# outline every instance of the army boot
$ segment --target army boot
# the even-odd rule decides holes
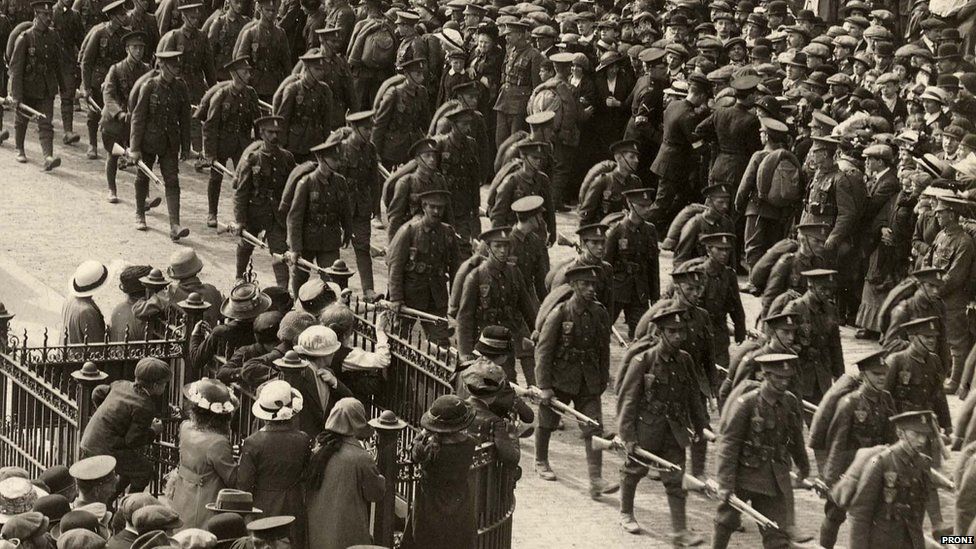
[[[159,206],[162,202],[162,198],[158,196],[147,201],[145,205],[145,210],[147,211]]]
[[[23,150],[22,148],[17,150],[16,161],[19,163],[25,163],[27,162],[27,158],[24,149]]]
[[[535,468],[536,473],[544,480],[549,481],[554,481],[558,479],[550,466],[548,460],[549,443],[551,438],[552,430],[540,427],[536,429],[535,438],[536,445]]]
[[[714,535],[712,543],[712,549],[727,549],[731,536],[734,531],[733,529],[720,523],[716,522],[715,524]]]
[[[71,131],[67,131],[63,136],[62,140],[65,145],[71,145],[75,144],[79,142],[81,137],[80,135]]]
[[[189,229],[180,226],[180,194],[167,194],[166,199],[170,222],[170,234],[171,240],[176,241],[189,235]]]
[[[145,216],[145,212],[136,212],[135,226],[136,230],[143,231],[147,231],[148,229]]]
[[[617,483],[610,482],[602,478],[602,451],[594,449],[592,445],[592,437],[585,438],[585,450],[590,484],[589,491],[591,498],[596,499],[605,494],[611,494],[617,492],[621,486]]]
[[[5,130],[0,130],[0,144],[3,144],[2,143],[10,138],[10,134],[9,130],[3,129]]]
[[[636,490],[640,477],[634,474],[623,473],[621,476],[620,489],[621,487],[620,506],[620,513],[619,522],[622,528],[627,532],[633,534],[640,534],[641,528],[634,516],[633,509]]]
[[[700,545],[704,542],[704,538],[699,534],[692,532],[687,529],[686,509],[686,498],[683,496],[667,496],[672,526],[671,540],[674,547],[688,547]]]
[[[57,156],[50,155],[45,158],[43,169],[46,171],[50,171],[60,166],[61,164],[61,158]]]

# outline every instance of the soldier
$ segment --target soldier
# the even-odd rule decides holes
[[[633,340],[639,320],[648,309],[649,305],[660,298],[659,259],[658,241],[655,227],[644,220],[648,210],[653,203],[654,189],[645,188],[624,191],[623,195],[629,207],[619,222],[611,226],[607,233],[605,260],[613,266],[613,287],[614,303],[610,313],[611,322],[615,320],[622,310],[629,329],[629,336]]]
[[[584,266],[600,267],[600,271],[596,284],[596,298],[609,312],[615,308],[613,275],[613,266],[605,260],[606,242],[609,226],[602,224],[594,224],[581,227],[576,231],[579,240],[577,257],[548,274],[549,292],[567,282],[568,271],[575,267]]]
[[[697,545],[704,542],[703,537],[688,530],[685,508],[687,494],[683,487],[685,448],[708,427],[708,417],[695,385],[695,375],[691,357],[680,348],[685,335],[684,309],[668,308],[654,316],[653,320],[660,336],[649,349],[633,359],[618,390],[617,423],[620,438],[624,441],[629,454],[639,447],[680,466],[683,470],[661,472],[661,478],[666,490],[671,517],[672,543],[680,547]],[[621,487],[620,522],[625,531],[634,534],[640,533],[640,527],[634,516],[634,498],[639,481],[649,472],[648,466],[629,458],[621,469]]]
[[[423,210],[423,216],[410,219],[397,232],[391,242],[388,255],[389,275],[388,299],[395,304],[401,304],[443,317],[447,310],[449,285],[459,263],[457,237],[452,227],[440,221],[450,200],[450,192],[440,189],[422,192],[419,197]],[[445,348],[450,344],[447,324],[426,322],[421,325],[430,341]],[[411,324],[404,322],[402,327],[406,330],[411,329]]]
[[[558,121],[552,131],[552,164],[549,171],[552,181],[552,196],[557,211],[567,210],[565,203],[571,201],[567,197],[571,194],[570,179],[580,143],[580,133],[579,124],[581,115],[579,94],[569,81],[574,55],[566,52],[552,54],[547,57],[553,66],[554,76],[535,87],[529,100],[531,107],[529,111],[538,112],[551,111],[555,113]]]
[[[933,459],[928,455],[930,451],[930,438],[938,435],[933,427],[932,411],[927,410],[900,413],[889,418],[894,425],[899,440],[873,457],[863,470],[848,510],[851,521],[850,546],[868,549],[882,549],[894,547],[924,547],[923,524],[926,496],[931,489],[930,467]]]
[[[674,265],[679,265],[686,261],[707,255],[701,238],[706,235],[717,233],[735,233],[735,224],[730,215],[731,186],[723,183],[714,183],[701,191],[705,198],[704,205],[704,210],[693,217],[683,226],[673,254]],[[735,260],[731,259],[730,263],[735,265]]]
[[[544,199],[537,195],[531,195],[519,199],[512,203],[511,208],[516,217],[516,223],[510,234],[513,248],[512,252],[515,257],[515,262],[534,297],[539,301],[547,294],[545,282],[545,278],[549,271],[550,263],[547,246],[544,240],[538,236],[538,229],[545,225],[544,216]]]
[[[345,113],[358,109],[358,101],[347,61],[338,54],[341,28],[337,27],[325,27],[314,31],[318,41],[318,51],[324,55],[323,62],[325,66],[324,81],[333,92],[338,112]],[[303,64],[300,60],[295,69]]]
[[[908,338],[901,329],[901,325],[909,320],[928,317],[937,317],[940,321],[939,340],[936,351],[945,366],[952,363],[952,357],[946,337],[945,325],[947,318],[946,307],[940,296],[944,283],[944,272],[942,268],[925,267],[910,273],[916,284],[915,292],[906,298],[891,309],[888,321],[888,327],[881,341],[888,351],[896,350],[907,343]]]
[[[643,63],[644,74],[639,77],[631,93],[631,115],[625,131],[625,139],[635,139],[639,142],[640,160],[637,172],[644,182],[644,186],[651,187],[655,183],[654,174],[649,170],[661,143],[661,132],[664,108],[663,92],[669,85],[664,62],[666,53],[663,48],[649,47],[640,52],[639,59]],[[643,17],[650,17],[649,13]]]
[[[428,73],[420,83],[424,86],[428,95],[428,102],[435,96],[440,77],[443,60],[440,55],[439,44],[430,40],[432,36],[420,33],[417,28],[420,21],[420,15],[414,11],[396,10],[395,28],[400,39],[396,54],[396,62],[398,67],[402,67],[407,62],[417,60],[423,60]]]
[[[239,57],[229,62],[223,67],[231,77],[230,84],[217,84],[218,88],[212,95],[206,113],[198,112],[197,116],[203,119],[203,135],[204,153],[211,167],[207,190],[208,204],[207,226],[212,228],[217,227],[217,213],[223,175],[221,171],[213,166],[216,161],[225,165],[231,160],[236,168],[244,150],[252,141],[251,136],[255,118],[260,116],[257,93],[249,84],[252,75],[248,57]]]
[[[443,114],[441,125],[448,127],[446,133],[442,132],[435,138],[440,152],[439,172],[443,175],[447,188],[452,194],[452,206],[453,224],[460,238],[461,257],[465,258],[471,255],[471,242],[475,235],[480,233],[480,185],[485,179],[484,168],[480,162],[481,153],[474,138],[470,137],[470,128],[467,123],[466,116],[472,110],[465,107],[459,106]]]
[[[397,41],[394,27],[386,16],[383,5],[380,0],[364,0],[363,5],[362,19],[355,24],[346,53],[360,105],[375,105],[374,99],[381,85],[393,73]]]
[[[508,329],[511,335],[512,350],[527,336],[526,327],[534,325],[538,309],[538,301],[534,298],[518,268],[508,262],[512,250],[509,226],[486,230],[478,239],[487,244],[488,252],[485,261],[473,269],[464,280],[457,316],[458,348],[463,360],[473,359],[473,350],[482,330],[489,325],[500,325]],[[500,364],[509,380],[517,381],[514,354],[510,352]]]
[[[284,118],[285,148],[294,155],[296,162],[300,164],[313,158],[311,148],[325,141],[332,129],[339,125],[338,119],[343,115],[335,107],[334,93],[323,81],[325,69],[324,60],[327,55],[317,51],[311,51],[301,56],[301,60],[305,63],[305,69],[298,79],[282,82],[281,89],[276,94],[280,94],[280,102],[275,104],[275,115]]]
[[[84,101],[93,101],[99,106],[103,105],[102,86],[110,67],[126,58],[126,50],[123,38],[129,31],[124,27],[126,14],[124,0],[117,0],[105,6],[101,11],[108,17],[108,21],[99,24],[92,28],[85,40],[85,49],[80,53],[81,76],[80,98]],[[101,113],[89,104],[86,105],[89,146],[86,155],[89,160],[98,158],[97,147],[97,136]],[[64,139],[67,143],[67,133]]]
[[[375,297],[372,258],[370,252],[370,240],[371,232],[370,219],[373,207],[374,197],[380,193],[381,181],[378,170],[379,158],[375,147],[371,141],[373,110],[348,113],[345,119],[350,130],[342,145],[342,160],[337,172],[345,177],[349,188],[352,211],[352,242],[364,297],[370,301]]]
[[[303,176],[296,182],[290,205],[281,204],[280,211],[287,211],[287,240],[289,251],[284,254],[288,262],[293,266],[292,279],[293,294],[297,296],[299,287],[308,280],[308,273],[299,268],[296,260],[301,257],[323,268],[330,266],[339,258],[340,247],[347,246],[351,240],[351,211],[349,193],[346,179],[335,171],[341,160],[341,134],[333,133],[326,141],[310,149],[318,161],[315,170]]]
[[[179,58],[181,65],[181,77],[187,87],[191,104],[199,104],[206,90],[217,82],[214,64],[214,55],[207,38],[200,29],[200,22],[203,15],[203,4],[191,1],[177,8],[183,20],[183,25],[166,33],[161,37],[159,47],[167,50],[184,52]],[[191,137],[194,156],[202,160],[202,143],[200,122],[194,119],[191,122]],[[198,165],[204,165],[201,160]]]
[[[78,86],[79,70],[79,49],[85,37],[85,28],[80,14],[71,8],[70,0],[58,0],[53,9],[53,26],[61,40],[62,58],[61,68],[64,85],[60,93],[61,105],[61,115],[64,133],[62,140],[67,145],[77,143],[81,137],[73,131],[74,107],[75,92]],[[100,112],[89,108],[88,112],[95,112],[95,124],[97,130],[97,119]],[[2,38],[9,38],[10,29],[2,34]],[[100,86],[101,80],[96,85]]]
[[[834,486],[854,461],[858,449],[894,443],[897,439],[894,428],[888,419],[897,413],[892,397],[884,388],[888,367],[883,357],[885,351],[874,351],[854,360],[861,374],[861,386],[842,398],[831,421],[827,436],[829,450],[825,470],[820,474],[826,486]],[[820,528],[820,545],[827,549],[832,549],[836,542],[839,528],[846,519],[846,511],[835,504],[829,497],[825,503],[825,516]]]
[[[752,154],[762,148],[760,137],[760,122],[753,110],[758,86],[761,82],[760,76],[744,75],[733,79],[730,86],[735,96],[735,104],[727,107],[719,106],[697,126],[695,132],[706,140],[715,142],[714,158],[709,171],[708,180],[710,184],[724,183],[730,186],[738,186]]]
[[[422,59],[412,59],[398,65],[405,76],[402,81],[389,85],[375,103],[377,105],[373,120],[373,141],[385,166],[390,169],[408,160],[411,145],[424,136],[430,119],[427,91],[424,85],[426,74],[426,62]]]
[[[789,354],[767,354],[755,358],[762,368],[763,380],[757,389],[746,393],[729,403],[718,441],[718,466],[717,479],[724,501],[731,493],[748,502],[760,513],[781,525],[789,525],[793,506],[793,486],[790,479],[791,459],[798,469],[798,480],[808,477],[810,466],[803,441],[802,413],[799,400],[788,388],[796,372],[797,355]],[[721,503],[718,508],[712,548],[723,549],[727,547],[732,534],[740,524],[740,513],[727,503]],[[787,529],[766,528],[761,530],[763,546],[768,549],[790,546]]]
[[[234,192],[234,209],[235,221],[239,231],[246,230],[253,235],[259,235],[263,231],[271,254],[283,254],[287,249],[286,213],[279,209],[287,178],[295,167],[294,156],[280,146],[283,121],[280,117],[266,116],[257,119],[254,123],[258,130],[260,142],[256,147],[250,147],[237,166],[237,180]],[[243,239],[238,243],[236,255],[236,279],[243,279],[254,248],[250,243]],[[272,259],[272,266],[277,286],[287,289],[289,278],[288,266],[279,259]]]
[[[130,120],[130,158],[133,163],[142,159],[151,170],[157,158],[165,185],[167,206],[170,224],[170,238],[175,241],[188,235],[190,230],[180,226],[180,191],[178,171],[178,160],[188,158],[191,149],[190,138],[190,101],[187,86],[181,77],[182,65],[180,59],[182,52],[164,49],[156,52],[159,71],[148,78],[133,92],[135,101]],[[145,218],[149,179],[141,170],[136,176],[136,230],[147,230]]]
[[[703,304],[711,319],[711,331],[713,335],[713,357],[718,365],[727,368],[729,364],[729,333],[727,322],[730,316],[733,325],[735,342],[741,344],[745,339],[746,333],[745,316],[738,288],[735,270],[729,265],[734,249],[735,235],[730,233],[714,233],[705,235],[699,238],[706,250],[707,256],[700,268],[703,273],[703,280],[705,287]]]
[[[798,248],[795,252],[786,253],[779,257],[771,269],[762,296],[763,313],[768,311],[774,300],[789,289],[799,293],[805,292],[807,287],[806,280],[801,273],[805,271],[830,267],[834,263],[825,257],[824,244],[831,230],[831,226],[825,223],[805,223],[796,225]]]
[[[840,338],[837,311],[832,301],[837,283],[838,274],[836,270],[824,269],[815,269],[801,273],[807,282],[808,288],[804,294],[786,304],[781,312],[798,314],[800,327],[797,334],[797,344],[799,359],[797,370],[797,396],[812,403],[819,403],[822,396],[834,381],[844,373],[843,353]]]
[[[511,225],[515,220],[510,206],[513,202],[526,196],[536,195],[542,197],[546,222],[544,227],[539,227],[538,233],[550,245],[555,243],[556,237],[555,211],[550,192],[550,181],[542,170],[548,145],[535,141],[526,141],[517,146],[523,163],[518,170],[510,174],[498,185],[494,202],[490,207],[488,215],[493,226]]]
[[[15,145],[17,149],[16,162],[26,163],[25,140],[29,117],[17,108],[22,103],[40,112],[43,116],[37,119],[39,139],[44,156],[44,168],[47,172],[61,165],[61,159],[53,154],[53,100],[59,89],[64,87],[63,74],[61,70],[62,54],[59,38],[53,28],[52,2],[48,0],[35,0],[30,4],[35,14],[33,25],[21,33],[15,41],[9,64],[9,94],[12,100],[8,106],[16,113],[15,126]]]
[[[252,86],[262,101],[271,102],[274,94],[282,80],[286,77],[290,70],[291,60],[288,47],[289,41],[283,29],[275,21],[274,0],[257,0],[256,5],[259,16],[256,22],[241,30],[234,48],[233,57],[249,56],[253,69]]]
[[[391,242],[401,226],[411,219],[424,213],[419,196],[429,190],[449,190],[444,176],[439,170],[439,159],[440,155],[435,139],[423,138],[413,144],[409,152],[416,160],[416,170],[405,175],[397,181],[387,208],[388,223],[388,237]],[[452,208],[454,199],[452,195],[442,216],[446,224],[453,224]]]
[[[539,51],[530,45],[529,38],[530,23],[526,20],[515,20],[503,24],[501,35],[505,37],[506,51],[502,75],[501,86],[493,108],[496,114],[495,144],[501,144],[514,132],[525,129],[526,106],[532,91],[541,83],[540,68],[545,59]]]
[[[948,394],[958,391],[963,398],[969,391],[973,371],[964,371],[966,356],[973,343],[966,309],[974,295],[972,281],[976,271],[976,246],[973,239],[959,223],[960,214],[971,215],[972,210],[970,201],[951,197],[940,197],[935,209],[940,230],[926,258],[926,266],[936,267],[944,270],[943,286],[939,294],[946,307],[946,335],[952,357],[951,377],[945,381],[944,389]]]
[[[886,390],[892,394],[896,409],[900,412],[919,410],[933,410],[943,431],[950,436],[952,432],[952,426],[946,398],[939,386],[947,368],[936,355],[940,320],[933,316],[909,321],[900,325],[910,340],[908,348],[888,355],[886,359],[889,369],[885,385]]]
[[[535,470],[543,480],[553,481],[557,478],[549,463],[549,442],[559,418],[548,404],[554,399],[566,403],[573,403],[575,409],[602,424],[601,395],[607,387],[609,380],[609,355],[610,323],[607,309],[597,301],[597,281],[602,276],[597,266],[577,266],[566,271],[566,279],[572,288],[572,295],[567,301],[557,304],[543,321],[536,350],[536,376],[543,399],[539,407],[536,440]],[[602,451],[593,448],[592,437],[602,432],[599,426],[581,425],[590,482],[589,493],[595,499],[618,490],[618,484],[608,482],[602,478]]]
[[[623,211],[627,203],[624,196],[626,192],[642,187],[641,179],[635,174],[639,160],[638,142],[634,140],[621,140],[610,145],[610,151],[614,157],[615,165],[614,169],[598,176],[590,183],[585,195],[579,206],[579,221],[580,225],[595,223],[610,214]]]
[[[134,31],[140,31],[146,34],[146,39],[145,52],[149,53],[144,56],[145,60],[150,59],[155,51],[160,37],[158,26],[155,15],[147,12],[147,4],[148,0],[132,0],[131,7],[127,15],[128,27]]]
[[[796,350],[794,346],[795,337],[798,326],[798,315],[791,313],[779,313],[763,318],[764,336],[761,341],[756,343],[754,348],[745,351],[732,358],[726,377],[723,381],[719,390],[718,399],[719,409],[724,410],[726,403],[735,401],[742,392],[749,390],[747,380],[762,380],[762,372],[754,358],[768,354],[793,354]]]
[[[451,91],[453,98],[444,104],[456,104],[467,109],[463,113],[458,115],[467,128],[466,135],[475,139],[480,157],[479,162],[485,182],[489,181],[493,174],[492,167],[495,160],[495,148],[489,136],[487,123],[483,114],[478,110],[483,88],[480,82],[471,81],[454,86]]]
[[[113,146],[117,142],[125,146],[129,144],[129,99],[135,82],[152,68],[143,60],[147,45],[147,37],[143,31],[132,31],[122,37],[127,54],[126,58],[110,67],[101,86],[101,95],[103,102],[100,121],[103,141],[103,145],[107,151],[111,151]],[[105,172],[109,190],[108,202],[118,204],[116,177],[118,169],[119,157],[109,153],[106,160]]]
[[[220,81],[225,81],[231,78],[230,72],[226,67],[230,62],[240,57],[235,51],[235,45],[243,29],[251,23],[251,18],[242,13],[242,0],[227,0],[224,4],[224,10],[215,18],[207,31],[207,39],[212,50],[216,79]]]

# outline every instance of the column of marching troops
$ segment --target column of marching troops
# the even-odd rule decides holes
[[[478,344],[504,348],[497,361],[514,384],[517,363],[539,406],[534,470],[544,480],[556,480],[547,449],[566,404],[594,421],[581,424],[592,497],[621,491],[621,527],[639,534],[633,501],[640,478],[655,474],[664,482],[676,546],[704,542],[685,522],[686,486],[704,479],[708,441],[717,457],[717,482],[704,483],[706,494],[720,501],[712,544],[724,548],[746,513],[760,521],[764,547],[784,547],[803,538],[794,521],[793,487],[814,486],[826,499],[819,543],[831,548],[849,512],[852,547],[922,547],[926,512],[935,534],[971,532],[973,467],[972,320],[976,256],[972,225],[976,175],[976,74],[964,51],[972,46],[949,21],[929,14],[926,2],[820,4],[818,14],[793,2],[593,1],[399,3],[299,0],[209,3],[75,0],[8,0],[0,17],[0,38],[6,38],[7,108],[14,112],[17,162],[27,162],[24,143],[28,122],[36,120],[46,171],[61,164],[53,149],[54,98],[60,97],[64,144],[79,143],[73,120],[76,102],[85,111],[89,160],[104,154],[109,202],[118,203],[117,173],[135,165],[135,229],[146,230],[151,182],[162,189],[174,241],[190,234],[180,219],[180,162],[209,174],[207,227],[216,228],[222,179],[234,180],[233,222],[223,227],[239,235],[236,274],[243,278],[258,240],[271,251],[276,284],[298,290],[312,265],[325,268],[351,243],[366,299],[376,299],[372,258],[386,255],[389,302],[455,320],[454,342],[463,360],[475,357]],[[936,487],[945,487],[943,438],[964,450],[955,526],[943,521]],[[617,439],[603,440],[601,396],[611,384],[609,350],[613,339],[629,346],[615,378]],[[846,375],[839,330],[846,323],[879,346],[854,361],[859,373]],[[762,297],[761,334],[747,328],[736,272],[751,276],[741,290]],[[602,451],[619,448],[627,456],[618,484],[602,479]],[[575,239],[556,231],[556,214],[575,206],[580,223]],[[430,341],[449,347],[453,335],[445,322],[421,324]],[[549,265],[549,246],[574,245],[579,254],[566,264]],[[670,284],[660,281],[660,249],[674,252]],[[953,432],[946,394],[967,401]],[[370,232],[386,228],[389,247],[372,245]],[[813,448],[818,479],[811,482],[806,446]],[[612,327],[622,311],[629,338]]]

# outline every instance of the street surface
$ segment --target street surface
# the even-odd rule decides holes
[[[0,202],[0,299],[15,316],[12,327],[19,337],[27,330],[32,345],[38,343],[46,325],[54,342],[60,340],[60,307],[75,267],[88,258],[110,265],[114,281],[123,264],[150,264],[165,270],[169,255],[181,246],[192,246],[206,265],[200,277],[227,293],[233,285],[236,239],[205,226],[207,175],[195,173],[191,163],[181,163],[182,223],[192,234],[178,243],[169,241],[165,203],[147,215],[148,232],[134,230],[134,167],[118,174],[119,204],[109,205],[103,173],[105,151],[99,160],[86,160],[84,141],[70,148],[61,144],[60,116],[56,113],[55,152],[63,158],[62,167],[45,174],[34,126],[29,130],[27,145],[28,164],[15,163],[12,139],[0,146],[0,182],[6,198]],[[516,492],[518,502],[514,517],[514,548],[586,548],[669,547],[670,520],[661,483],[645,479],[638,488],[635,514],[645,531],[641,536],[626,534],[618,525],[617,495],[604,496],[599,502],[589,499],[582,442],[576,425],[555,433],[551,445],[551,465],[560,479],[556,482],[544,482],[533,473],[533,439],[523,440],[522,477]],[[823,512],[823,502],[810,492],[796,492],[797,527],[801,532],[817,537]],[[688,500],[689,528],[705,535],[710,545],[716,503],[691,493]],[[874,348],[874,344],[853,339],[853,328],[841,329],[846,359]],[[257,249],[253,257],[260,285],[273,284],[269,255]],[[734,535],[731,547],[758,547],[762,545],[755,524],[748,523],[746,532]],[[123,297],[117,284],[108,284],[96,298],[105,314]],[[218,220],[225,223],[232,221],[232,189],[225,177]],[[604,422],[612,432],[616,398],[607,392],[603,399]],[[604,462],[604,478],[616,480],[621,458],[607,453]],[[743,296],[749,327],[754,326],[760,307],[758,298]],[[577,224],[575,214],[558,214],[559,231],[571,236]],[[554,265],[574,255],[573,248],[556,246],[549,253]],[[386,287],[385,266],[381,260],[373,265],[378,293]],[[624,350],[614,343],[612,350],[612,375],[616,372]],[[947,523],[952,524],[952,500],[943,492],[943,511]],[[661,257],[662,274],[671,272],[670,252]],[[374,231],[374,244],[386,246],[385,231]],[[356,268],[351,248],[341,253],[350,268]],[[840,531],[838,548],[847,544],[847,524]],[[76,129],[85,132],[81,113],[76,114]],[[955,396],[948,398],[953,412],[960,407]],[[622,334],[628,333],[621,317],[616,325]],[[359,291],[359,276],[351,278],[352,289]],[[956,459],[955,453],[944,471],[952,472]],[[163,190],[151,185],[150,196],[155,197]],[[7,112],[4,123],[12,131],[11,114]],[[709,458],[708,471],[712,473],[716,464]]]

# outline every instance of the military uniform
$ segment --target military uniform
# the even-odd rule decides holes
[[[207,38],[213,54],[213,63],[215,67],[215,76],[218,81],[230,80],[230,75],[226,65],[239,56],[235,52],[235,45],[244,27],[251,23],[251,19],[240,13],[234,13],[228,10],[216,17],[207,31]]]
[[[700,269],[702,273],[705,290],[702,300],[705,309],[709,312],[713,337],[713,357],[720,366],[727,367],[729,363],[729,332],[727,322],[730,318],[733,324],[735,342],[743,342],[746,334],[745,315],[740,296],[735,272],[732,268],[708,257],[702,263]],[[707,247],[716,242],[726,242],[730,247],[735,237],[728,233],[716,233],[702,238]]]
[[[694,195],[692,177],[699,163],[696,147],[701,142],[693,132],[703,116],[697,107],[685,99],[672,101],[666,108],[663,117],[663,136],[661,146],[650,170],[659,177],[656,200],[651,210],[649,220],[657,226],[659,232],[667,230],[667,226],[675,214],[686,204],[691,202]]]
[[[932,317],[937,317],[940,321],[939,340],[937,353],[944,366],[952,365],[952,357],[946,336],[945,325],[948,319],[945,303],[936,295],[929,295],[920,290],[916,290],[916,293],[897,304],[890,312],[888,328],[881,340],[886,348],[896,346],[898,340],[907,341],[907,337],[900,325],[913,319]]]
[[[551,243],[555,241],[556,230],[555,213],[555,206],[552,200],[549,179],[546,175],[537,169],[532,169],[524,164],[529,161],[524,157],[531,155],[540,155],[546,146],[542,143],[529,141],[519,145],[519,149],[523,157],[523,166],[516,171],[508,175],[498,186],[493,203],[489,204],[488,216],[493,226],[509,226],[515,222],[515,215],[510,206],[516,201],[527,196],[542,196],[547,234],[542,234],[544,229],[540,227],[539,235],[545,241]]]
[[[287,249],[286,212],[282,212],[279,208],[287,177],[295,167],[294,157],[286,149],[261,143],[247,151],[237,166],[237,180],[234,192],[234,208],[235,222],[253,235],[259,235],[263,230],[270,251],[278,255]],[[236,277],[242,279],[254,248],[243,239],[237,245]],[[288,268],[276,260],[273,264],[277,286],[288,287]],[[254,121],[257,126],[267,125],[280,127],[281,120],[275,117],[267,117]]]
[[[706,250],[700,239],[704,235],[719,233],[736,233],[735,223],[729,215],[719,211],[706,199],[705,209],[700,213],[694,215],[682,228],[673,253],[673,260],[675,267],[686,261],[707,255]],[[703,194],[708,198],[713,196],[726,198],[730,196],[729,186],[720,183],[711,186],[703,190]],[[737,254],[733,253],[730,259],[730,264],[735,264]]]
[[[152,69],[147,63],[128,58],[128,57],[110,67],[101,85],[101,96],[103,100],[100,122],[103,146],[106,151],[111,151],[114,144],[119,143],[127,147],[129,143],[129,101],[132,90],[136,81]],[[119,158],[110,154],[107,157],[106,174],[111,197],[117,195],[116,178]],[[126,42],[132,40],[146,44],[146,34],[137,30],[123,37]]]
[[[896,409],[900,412],[923,410],[934,410],[941,427],[951,432],[951,419],[946,398],[942,390],[941,384],[945,370],[937,355],[914,345],[906,349],[891,354],[886,358],[889,368],[885,389],[893,396]]]
[[[597,301],[609,310],[613,308],[615,302],[613,276],[613,266],[604,260],[593,257],[579,255],[550,273],[552,277],[548,284],[549,292],[567,282],[566,272],[574,268],[588,266],[599,268],[596,284]],[[603,225],[604,235],[606,230]]]
[[[526,232],[517,226],[511,232],[512,248],[509,253],[515,256],[515,264],[522,274],[527,286],[537,300],[541,300],[547,294],[545,282],[545,276],[549,272],[550,262],[546,243],[535,232]]]
[[[302,76],[290,82],[282,83],[281,100],[276,106],[275,115],[284,118],[284,147],[292,153],[298,163],[311,159],[311,148],[323,142],[336,125],[337,116],[342,116],[335,108],[334,95],[328,86],[314,78],[307,70]],[[308,59],[319,59],[318,53]]]
[[[788,252],[779,257],[770,271],[761,301],[763,313],[767,312],[775,299],[787,291],[791,290],[801,294],[806,291],[807,285],[806,279],[802,276],[802,272],[815,269],[828,268],[833,263],[800,249],[795,252]]]
[[[289,41],[284,30],[276,22],[261,19],[243,29],[238,36],[234,49],[233,57],[249,56],[249,60],[253,68],[251,84],[263,101],[270,102],[283,79],[287,76],[291,68],[291,59],[288,48]]]
[[[100,105],[104,105],[105,100],[102,94],[102,85],[111,67],[126,58],[126,51],[123,37],[129,31],[115,21],[107,21],[92,28],[85,40],[85,49],[80,53],[81,76],[81,85],[90,98]],[[97,146],[96,139],[101,113],[89,107],[87,111],[87,125],[90,148],[89,156],[94,157]],[[124,10],[122,4],[113,3],[107,7],[112,11]]]
[[[473,138],[463,134],[456,127],[448,135],[437,137],[440,153],[439,173],[443,175],[447,188],[452,194],[452,210],[453,224],[460,237],[461,255],[465,257],[471,255],[471,240],[480,232],[480,186],[484,179],[483,168],[480,164],[480,154],[477,143]],[[450,118],[460,116],[464,111],[458,110],[445,114]]]
[[[434,190],[450,191],[446,180],[440,171],[432,170],[422,173],[419,169],[405,175],[397,181],[387,208],[388,224],[388,236],[391,242],[400,227],[413,217],[422,214],[422,204],[419,198],[423,193]],[[414,144],[410,151],[412,156],[418,157],[423,153],[437,152],[436,144],[433,139],[425,138]],[[454,198],[452,194],[442,218],[448,224],[453,225],[453,206]]]
[[[373,139],[384,165],[391,168],[406,161],[409,157],[409,147],[419,139],[423,138],[430,120],[429,103],[427,99],[427,90],[424,86],[414,83],[408,75],[402,82],[389,86],[383,95],[376,103],[377,107],[374,116]],[[407,63],[403,67],[404,71],[423,61],[418,59]]]
[[[380,186],[380,177],[378,172],[379,158],[375,147],[371,141],[364,140],[354,135],[357,131],[354,127],[349,136],[342,143],[343,150],[342,161],[337,171],[345,177],[349,186],[350,198],[352,209],[352,246],[355,252],[357,267],[364,292],[374,290],[372,257],[370,253],[370,241],[371,231],[370,220],[373,209],[374,197]],[[351,125],[371,125],[372,111],[362,111],[346,115],[346,122]]]
[[[544,60],[542,54],[535,48],[527,43],[518,48],[510,45],[506,50],[501,77],[501,85],[493,109],[496,113],[495,143],[500,144],[513,133],[525,128],[526,107],[531,93],[540,83],[539,69]]]
[[[820,301],[809,291],[790,302],[783,309],[783,313],[793,313],[798,315],[797,347],[800,359],[797,369],[797,396],[812,403],[818,403],[833,381],[844,373],[843,353],[841,345],[837,312],[833,304]],[[831,284],[830,280],[836,280],[836,271],[820,269],[803,272],[809,284]]]
[[[579,207],[579,225],[585,225],[598,222],[607,215],[625,210],[626,206],[625,193],[642,187],[641,179],[632,173],[625,175],[617,170],[613,170],[599,175],[591,182]]]
[[[556,113],[551,142],[553,161],[549,174],[552,180],[552,189],[553,201],[558,208],[562,207],[572,193],[570,181],[579,150],[580,140],[580,98],[577,89],[568,82],[569,68],[574,58],[572,53],[562,52],[546,56],[558,68],[555,76],[535,87],[529,100],[530,107],[526,112],[530,114],[542,111],[551,111]],[[635,188],[642,185],[634,185],[629,188]],[[589,223],[599,221],[593,218]]]
[[[53,12],[53,25],[61,41],[62,57],[62,67],[64,86],[60,93],[61,103],[61,113],[65,143],[78,141],[73,132],[74,104],[75,94],[79,81],[79,50],[85,37],[85,29],[80,14],[73,10],[66,1],[55,4]],[[89,113],[89,118],[95,117],[95,129],[91,143],[95,144],[94,135],[97,135],[98,118],[100,113],[91,109],[86,109]],[[101,80],[94,84],[100,90]]]
[[[715,142],[715,151],[709,172],[708,180],[710,184],[723,183],[734,188],[738,186],[753,153],[762,148],[760,137],[760,123],[758,118],[745,103],[738,101],[733,105],[726,107],[718,107],[696,127],[696,132],[707,140]],[[750,75],[733,79],[730,86],[739,93],[750,93],[760,81],[759,77]]]
[[[640,219],[633,219],[633,214],[625,212],[624,217],[607,231],[605,260],[613,266],[613,287],[614,302],[610,318],[615,321],[620,311],[624,311],[632,339],[637,325],[650,303],[657,301],[660,297],[659,255],[657,234],[654,226]],[[653,198],[653,189],[635,189],[627,193],[628,200],[651,202]]]

